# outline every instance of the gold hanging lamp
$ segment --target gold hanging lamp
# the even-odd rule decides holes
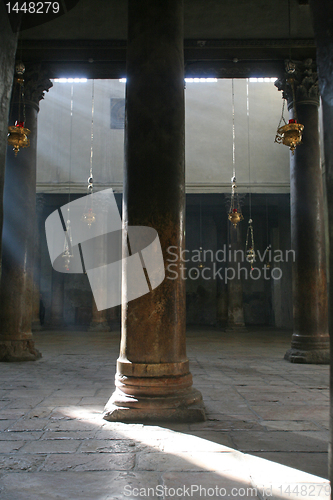
[[[294,118],[288,120],[288,124],[284,118],[284,110],[286,98],[285,94],[283,94],[283,101],[282,112],[279,124],[278,124],[276,136],[274,142],[283,144],[289,147],[293,155],[297,146],[301,144],[302,138],[302,133],[304,129],[304,125],[298,123],[297,116],[295,97],[295,88],[294,84],[295,80],[291,73],[295,70],[289,70],[290,77],[285,81],[289,84],[292,91],[293,107],[293,114]],[[283,126],[281,126],[281,122],[285,122]]]
[[[228,218],[231,223],[233,224],[234,228],[236,228],[238,223],[242,221],[243,217],[240,206],[238,193],[237,191],[236,178],[234,175],[231,179],[232,186],[231,197],[231,202],[228,214]]]
[[[233,174],[231,180],[231,198],[230,207],[228,213],[228,218],[232,225],[236,228],[239,222],[243,221],[243,216],[241,211],[238,194],[236,180],[235,155],[235,117],[234,94],[234,81],[232,78],[232,152]]]
[[[288,0],[288,21],[289,43],[289,60],[286,61],[286,68],[287,76],[283,82],[277,81],[275,84],[279,90],[283,90],[283,94],[282,96],[283,100],[282,113],[277,129],[275,140],[274,142],[288,146],[293,156],[297,146],[302,142],[302,133],[304,129],[304,125],[298,123],[296,107],[295,88],[295,82],[296,64],[292,61],[291,52],[292,45],[291,42],[291,11],[290,0]],[[285,101],[287,97],[286,93],[290,93],[288,87],[289,86],[292,94],[293,118],[289,119],[288,124],[284,118],[284,111]],[[283,121],[284,125],[280,126]]]
[[[15,93],[19,92],[18,93],[18,119],[16,120],[14,125],[8,127],[8,135],[7,139],[8,145],[12,146],[16,158],[20,148],[26,148],[30,146],[30,141],[28,137],[31,131],[25,127],[25,123],[26,119],[25,114],[24,89],[24,80],[23,75],[25,71],[25,65],[21,62],[16,63],[16,76],[14,82],[13,101],[15,97]],[[21,118],[21,107],[23,112],[23,121]]]

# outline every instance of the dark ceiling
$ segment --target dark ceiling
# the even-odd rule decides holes
[[[234,0],[227,2],[223,0],[184,0],[184,48],[186,76],[240,77],[257,76],[278,76],[283,72],[284,62],[289,56],[290,50],[294,60],[315,59],[316,52],[309,7],[304,0],[283,0],[276,2],[269,0]],[[49,69],[52,77],[77,76],[85,76],[89,78],[118,78],[126,75],[126,48],[127,0],[79,0],[75,6],[61,16],[48,22],[21,32],[19,49],[25,62],[35,63],[40,62]],[[290,34],[289,29],[289,2],[290,4]]]

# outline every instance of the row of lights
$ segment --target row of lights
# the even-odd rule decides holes
[[[56,78],[52,81],[59,83],[85,83],[88,81],[87,78]],[[215,83],[219,80],[216,78],[185,78],[185,83]],[[274,77],[272,78],[249,78],[249,83],[274,83],[278,78]],[[121,78],[118,82],[126,83],[126,78]]]

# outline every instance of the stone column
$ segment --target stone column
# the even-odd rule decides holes
[[[318,81],[317,74],[313,68],[312,60],[308,59],[301,65],[297,65],[295,72],[289,74],[285,80],[277,83],[278,88],[283,90],[288,100],[288,108],[290,112],[290,118],[294,118],[293,96],[290,81],[290,76],[294,81],[297,118],[299,123],[304,125],[302,144],[296,147],[295,155],[290,154],[291,226],[291,245],[295,253],[295,261],[293,265],[293,304],[294,332],[292,336],[291,347],[285,355],[285,359],[292,362],[325,364],[329,362],[328,306],[324,214],[322,174],[320,156],[318,113],[319,100]]]
[[[55,329],[60,329],[64,328],[65,324],[64,317],[64,273],[56,272],[52,267],[52,273],[51,296],[51,313],[50,326]]]
[[[123,204],[124,250],[125,256],[128,226],[149,226],[158,231],[165,262],[168,255],[167,248],[173,246],[179,254],[184,248],[184,221],[185,199],[184,154],[184,76],[183,53],[183,1],[129,0],[128,7],[129,19],[127,59],[126,112],[124,186]],[[177,262],[178,272],[176,279],[166,269],[166,277],[162,284],[146,295],[127,303],[127,268],[123,267],[122,330],[120,354],[117,364],[116,390],[106,406],[104,418],[108,420],[133,421],[192,421],[204,419],[200,392],[192,388],[192,378],[186,353],[185,318],[185,282],[180,276],[180,257]]]
[[[224,280],[220,279],[217,275],[217,295],[216,299],[217,303],[217,321],[216,326],[220,328],[225,328],[227,322],[228,316],[228,293],[227,286]],[[216,229],[217,250],[224,251],[225,258],[228,247],[227,242],[227,223],[230,224],[226,217],[223,218],[223,212],[218,211],[221,212],[213,217],[215,223]],[[222,263],[217,262],[218,267],[223,267]],[[225,261],[224,265],[226,265]]]
[[[0,293],[0,322],[1,326],[0,345],[0,360],[7,361],[36,360],[42,355],[35,349],[31,331],[33,286],[33,264],[35,221],[36,176],[37,117],[39,100],[43,98],[44,90],[48,90],[53,85],[39,68],[31,68],[26,70],[24,77],[25,81],[26,127],[30,129],[30,147],[20,150],[16,158],[11,147],[8,147],[7,156],[4,195],[3,257],[3,266]],[[13,102],[12,120],[18,115],[17,103]]]
[[[111,331],[108,323],[108,310],[106,309],[98,311],[94,297],[92,297],[92,319],[88,331]],[[107,245],[105,245],[104,239],[97,239],[94,243],[94,249],[97,255],[99,255],[102,261],[105,262],[107,261],[107,253],[108,255]],[[100,209],[103,214],[103,217],[97,217],[95,223],[98,227],[102,235],[107,232],[106,227],[107,210],[108,210],[107,206],[100,205]],[[99,286],[96,286],[95,295],[100,294],[104,295],[108,291],[107,281],[106,283],[107,277],[105,276],[99,276]],[[98,302],[98,297],[96,297],[96,298]]]
[[[333,463],[332,454],[333,432],[333,358],[332,354],[333,350],[333,243],[333,70],[331,62],[333,57],[333,4],[331,0],[310,0],[310,6],[313,18],[313,24],[317,48],[317,61],[319,77],[319,85],[322,101],[324,133],[324,143],[325,165],[328,219],[329,227],[329,245],[330,249],[329,256],[330,283],[329,288],[329,327],[331,343],[330,392],[330,433],[329,456],[329,478],[333,482]]]
[[[12,88],[13,77],[15,66],[15,57],[18,35],[13,33],[6,13],[6,7],[2,1],[0,7],[0,66],[1,70],[0,77],[0,158],[0,279],[1,277],[1,253],[3,210],[3,193],[5,168],[7,145],[8,119],[10,104],[10,99]]]
[[[44,195],[39,193],[36,197],[36,221],[35,226],[34,249],[34,260],[33,283],[33,290],[32,313],[32,330],[40,330],[42,326],[40,319],[40,303],[42,299],[40,292],[40,285],[41,263],[41,233],[43,221]]]
[[[238,275],[238,262],[241,267],[249,267],[246,262],[242,263],[240,258],[240,252],[237,250],[243,250],[241,243],[241,234],[239,224],[236,228],[229,222],[229,244],[228,255],[231,251],[231,261],[229,261],[227,265],[234,270],[235,274],[233,279],[228,280],[227,286],[228,294],[228,318],[226,332],[246,331],[244,319],[243,300],[243,287],[241,278]],[[231,272],[227,274],[231,276]]]
[[[92,319],[91,323],[89,327],[89,331],[109,331],[111,330],[108,324],[107,318],[107,314],[108,310],[107,309],[99,311],[97,309],[96,304],[94,299],[93,297],[92,304]]]

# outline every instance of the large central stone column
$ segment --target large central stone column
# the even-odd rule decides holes
[[[26,127],[30,129],[30,147],[20,150],[16,158],[11,147],[8,147],[7,155],[4,198],[4,211],[2,272],[0,292],[0,322],[1,326],[0,343],[0,361],[18,361],[35,360],[40,357],[40,353],[35,349],[31,331],[33,287],[33,266],[35,223],[37,125],[38,102],[43,98],[43,92],[53,85],[39,68],[32,68],[26,71],[25,81],[26,121]],[[18,116],[17,103],[13,102],[13,117]]]
[[[183,0],[170,0],[164,3],[153,0],[129,0],[129,19],[127,59],[125,166],[124,173],[123,222],[125,234],[124,242],[126,255],[127,231],[129,226],[149,226],[158,231],[165,262],[168,256],[167,248],[173,246],[179,257],[177,263],[180,267],[180,253],[184,248],[185,177],[184,172],[184,79],[183,56]],[[185,281],[181,279],[180,268],[177,277],[166,270],[166,277],[162,284],[146,295],[127,303],[127,271],[126,266],[123,270],[122,331],[120,354],[117,364],[116,389],[107,406],[104,418],[108,420],[135,421],[192,421],[204,419],[200,392],[192,388],[192,378],[186,353],[185,320]]]
[[[284,90],[288,102],[288,106],[291,114],[290,118],[294,118],[293,95],[290,82],[290,77],[294,80],[296,107],[298,122],[304,125],[302,142],[291,157],[290,189],[291,193],[291,245],[295,253],[295,261],[293,265],[293,298],[294,332],[292,336],[291,348],[287,352],[284,358],[292,362],[329,364],[328,303],[326,267],[326,260],[322,171],[320,161],[318,110],[319,102],[318,79],[311,60],[306,60],[303,65],[298,65],[295,70],[279,88]]]

